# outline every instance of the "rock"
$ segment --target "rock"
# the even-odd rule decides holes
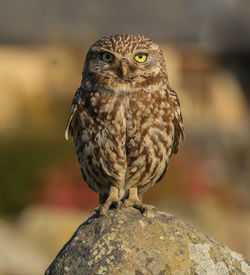
[[[172,215],[154,210],[148,212],[142,215],[140,211],[132,208],[117,210],[110,210],[106,216],[99,216],[96,214],[91,217],[79,227],[72,237],[65,245],[45,273],[47,275],[60,275],[109,274],[133,275],[152,274],[172,274],[176,275],[201,274],[217,275],[238,274],[250,274],[250,264],[242,255],[232,251],[221,243],[205,235],[191,226],[182,222]]]

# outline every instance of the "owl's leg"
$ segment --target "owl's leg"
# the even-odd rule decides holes
[[[104,203],[104,201],[103,196],[99,195],[99,198],[101,205],[99,209],[101,215],[106,215],[111,206],[114,206],[115,208],[119,208],[122,204],[121,200],[119,198],[118,194],[119,194],[118,190],[119,189],[114,186],[111,186],[110,189],[109,194],[107,198]]]
[[[147,207],[148,209],[147,205],[143,204],[141,200],[139,198],[137,190],[137,187],[133,187],[129,189],[129,195],[128,199],[126,199],[123,205],[123,207],[127,208],[128,207],[133,207],[140,210],[143,213],[148,210]]]

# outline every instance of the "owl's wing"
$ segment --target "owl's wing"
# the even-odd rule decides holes
[[[169,95],[173,102],[174,112],[174,116],[172,121],[174,125],[174,129],[175,129],[173,146],[172,153],[177,153],[179,148],[179,145],[182,140],[184,140],[185,133],[184,132],[183,119],[181,113],[180,103],[176,93],[173,89],[169,88]]]
[[[183,140],[184,140],[184,130],[182,120],[181,120],[177,117],[175,116],[173,120],[173,123],[175,128],[174,141],[173,146],[173,150],[172,152],[176,154],[178,151],[180,142]]]
[[[72,122],[73,122],[78,111],[79,103],[82,91],[82,90],[80,87],[76,92],[73,99],[71,108],[69,117],[67,123],[65,133],[65,137],[67,141],[69,138],[69,136],[72,136]]]

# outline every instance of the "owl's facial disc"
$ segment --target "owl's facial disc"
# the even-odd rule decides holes
[[[146,89],[151,90],[155,83],[163,80],[161,66],[161,57],[158,52],[154,50],[130,52],[125,53],[115,52],[104,48],[96,50],[92,48],[88,54],[86,63],[85,72],[90,75],[84,79],[89,79],[88,84],[86,82],[86,87],[89,89],[96,89],[96,87],[112,90],[116,92],[133,92],[142,89]]]
[[[150,54],[146,53],[135,53],[137,54],[132,53],[124,54],[112,52],[105,51],[99,53],[97,52],[94,58],[96,62],[92,68],[101,76],[105,76],[107,78],[112,78],[114,82],[124,83],[128,83],[132,81],[138,80],[138,78],[141,78],[143,73],[143,78],[145,78],[147,74],[152,74],[152,65],[154,58]],[[148,60],[148,54],[150,58]]]

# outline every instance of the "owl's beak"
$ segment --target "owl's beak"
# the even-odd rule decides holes
[[[122,71],[121,69],[122,73],[122,76],[125,77],[127,76],[127,73],[128,71],[126,67],[122,67]]]
[[[128,75],[129,71],[128,64],[127,60],[121,60],[120,65],[120,70],[122,77],[126,77]]]

